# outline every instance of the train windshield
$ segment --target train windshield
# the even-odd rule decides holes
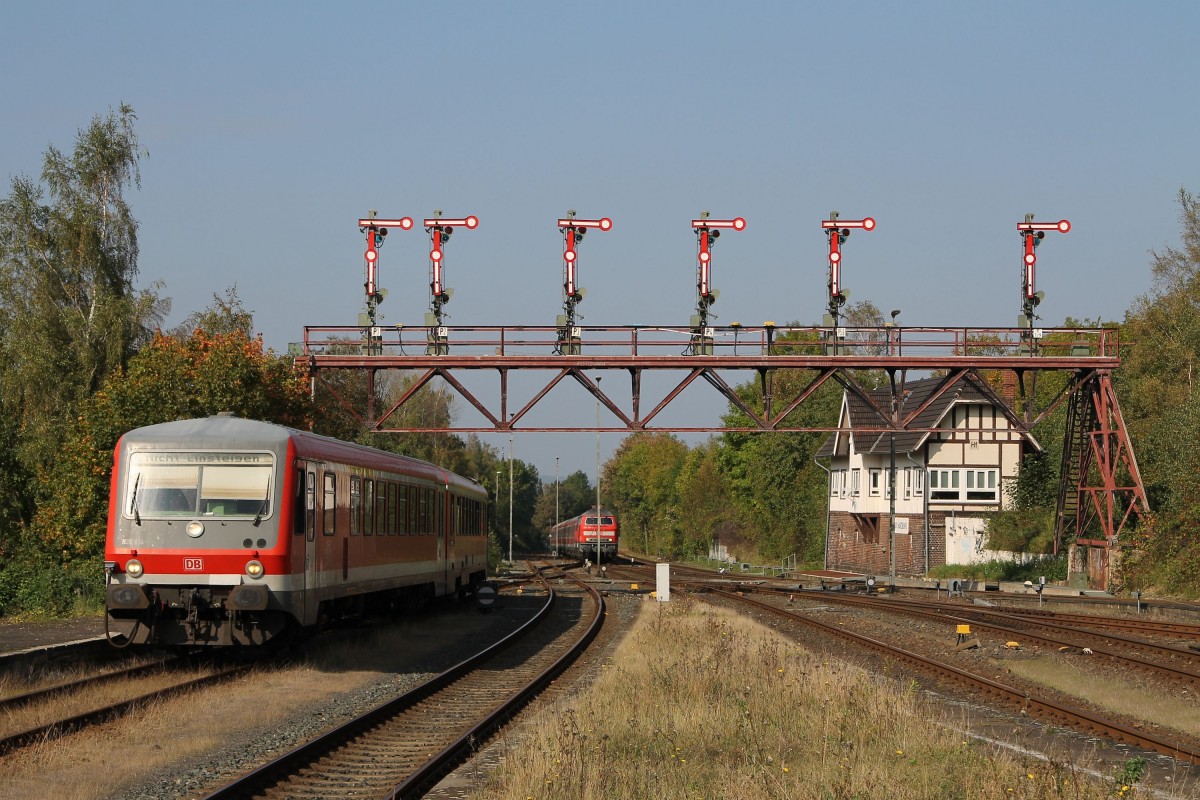
[[[215,517],[268,518],[272,511],[271,480],[274,469],[274,456],[268,453],[202,452],[141,452],[130,455],[123,512],[126,518]]]
[[[609,516],[604,516],[600,518],[599,526],[611,526],[614,524],[613,517]],[[586,517],[584,521],[585,526],[597,526],[597,518],[593,516],[591,517]]]

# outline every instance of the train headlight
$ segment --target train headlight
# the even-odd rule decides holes
[[[128,576],[135,579],[142,577],[144,573],[144,568],[139,559],[131,559],[126,562],[125,569]]]
[[[262,577],[264,573],[264,568],[262,563],[257,560],[249,560],[245,567],[245,572],[250,578],[257,579]]]
[[[188,536],[196,539],[204,533],[204,526],[202,522],[194,519],[193,521],[189,522],[185,529]]]

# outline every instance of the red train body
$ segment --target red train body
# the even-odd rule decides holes
[[[481,485],[426,462],[272,424],[223,415],[139,428],[122,436],[114,456],[106,546],[106,607],[110,639],[121,633],[127,642],[175,645],[259,645],[287,631],[368,608],[471,591],[486,579],[486,492]]]
[[[551,544],[558,553],[583,558],[610,560],[616,555],[619,540],[618,521],[615,514],[600,507],[598,515],[596,509],[591,509],[583,514],[560,523],[551,529]],[[597,536],[599,540],[599,549],[597,549]]]

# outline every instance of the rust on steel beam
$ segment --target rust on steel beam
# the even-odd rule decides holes
[[[661,429],[650,424],[700,376],[754,422],[747,430],[817,431],[813,426],[788,425],[786,419],[832,378],[874,410],[882,430],[908,429],[923,409],[882,408],[854,376],[861,371],[943,371],[945,388],[968,373],[986,370],[1013,371],[1023,391],[1027,372],[1070,371],[1077,376],[1120,365],[1117,332],[1109,329],[1045,329],[1036,349],[1026,347],[1031,331],[1019,329],[922,328],[852,329],[850,337],[831,346],[834,329],[771,326],[714,328],[712,355],[685,355],[691,330],[664,326],[583,327],[583,354],[556,355],[557,328],[544,326],[447,328],[446,349],[435,355],[425,355],[427,328],[386,327],[365,332],[358,328],[306,328],[300,365],[307,368],[314,382],[327,370],[362,370],[373,383],[377,371],[415,372],[419,377],[381,418],[373,419],[374,391],[366,403],[375,431],[410,430],[386,426],[392,415],[432,379],[442,377],[492,426],[454,426],[456,431],[514,430],[568,374],[573,377],[630,430]],[[541,370],[553,373],[547,383],[513,415],[509,414],[509,375],[514,369],[523,374]],[[643,417],[642,376],[647,370],[661,374],[672,371],[685,373],[673,389]],[[632,385],[627,412],[585,372],[628,371]],[[500,376],[499,413],[494,412],[477,390],[466,387],[466,374],[494,371]],[[727,382],[728,373],[758,373],[762,396],[753,404],[746,402]],[[775,397],[778,371],[811,372],[813,377],[797,391],[790,387],[788,396]],[[661,430],[721,431],[722,425],[670,426]],[[590,423],[553,430],[595,430]],[[1022,392],[1028,419],[1034,402]],[[885,334],[890,344],[886,351],[877,347]],[[365,337],[363,346],[355,346],[354,337]],[[520,430],[550,430],[529,425]],[[1041,421],[1051,408],[1034,416]]]
[[[669,404],[688,386],[705,371],[701,369],[692,369],[687,376],[675,386],[644,419],[637,419],[636,406],[634,419],[638,430],[645,429],[646,425],[661,411]],[[640,369],[636,372],[640,377]]]
[[[1088,461],[1095,466],[1098,480],[1090,482],[1091,470],[1084,470],[1080,476],[1079,490],[1081,497],[1077,530],[1084,534],[1094,520],[1111,548],[1132,518],[1140,516],[1148,507],[1140,472],[1116,398],[1109,373],[1101,372],[1085,386],[1095,413],[1095,426],[1088,434]],[[1117,481],[1122,469],[1129,482]]]

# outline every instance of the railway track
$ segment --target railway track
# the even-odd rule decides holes
[[[1010,615],[1004,611],[955,605],[947,606],[920,601],[908,601],[851,595],[823,596],[819,599],[835,604],[878,609],[947,624],[968,623],[997,633],[1008,639],[1016,638],[1038,642],[1046,646],[1079,650],[1086,648],[1094,655],[1105,657],[1141,671],[1189,685],[1200,685],[1200,673],[1196,668],[1200,663],[1200,654],[1186,649],[1113,634],[1093,631],[1077,626]],[[1114,649],[1123,648],[1164,661],[1151,661]],[[1168,661],[1183,661],[1186,666],[1176,666]]]
[[[927,674],[931,674],[969,688],[975,694],[989,698],[996,703],[1012,707],[1050,723],[1165,755],[1192,764],[1200,764],[1200,748],[1127,725],[1069,705],[1034,694],[1025,689],[1015,688],[884,642],[852,632],[839,625],[832,625],[735,591],[708,587],[708,593],[738,604],[781,617],[846,641]]]
[[[386,798],[414,798],[483,743],[498,728],[547,685],[585,649],[600,628],[604,613],[603,601],[596,591],[582,584],[570,591],[557,592],[542,578],[546,601],[536,617],[505,639],[402,696],[369,711],[210,793],[205,800],[252,797],[271,798],[352,796]]]
[[[119,718],[153,702],[173,697],[195,689],[215,685],[242,674],[252,667],[248,664],[239,664],[234,666],[220,667],[210,674],[176,683],[79,713],[55,719],[0,737],[0,756],[26,746],[56,738]],[[174,664],[153,663],[129,668],[58,685],[8,698],[0,702],[0,710],[6,718],[18,709],[44,702],[52,702],[64,695],[106,683],[113,683],[123,679],[137,680],[171,668]]]
[[[751,596],[760,591],[774,595],[787,593],[748,584],[729,588],[713,586],[713,574],[684,569],[673,575],[673,587],[697,588],[711,596],[777,616],[837,638],[929,675],[966,687],[973,693],[1050,723],[1165,755],[1192,764],[1200,764],[1200,747],[1106,718],[1092,712],[1065,704],[1027,689],[1012,687],[897,646],[849,631],[842,625],[829,625],[790,607],[781,607]],[[948,621],[954,619],[918,609],[926,601],[912,601],[910,609],[894,598],[883,600],[874,597],[835,593],[796,592],[796,596],[842,604],[885,609]],[[1128,664],[1179,680],[1193,682],[1200,678],[1196,673],[1110,652],[1112,657]],[[644,571],[620,566],[615,572],[644,580]],[[996,611],[965,606],[953,606],[954,613]],[[1179,648],[1165,648],[1170,655],[1195,655]],[[1017,630],[988,623],[988,627],[1009,632]],[[1074,634],[1081,631],[1058,625],[1064,632]],[[983,627],[984,623],[972,619],[973,624]],[[1018,632],[1029,639],[1028,630]],[[1047,638],[1047,643],[1063,644]]]

